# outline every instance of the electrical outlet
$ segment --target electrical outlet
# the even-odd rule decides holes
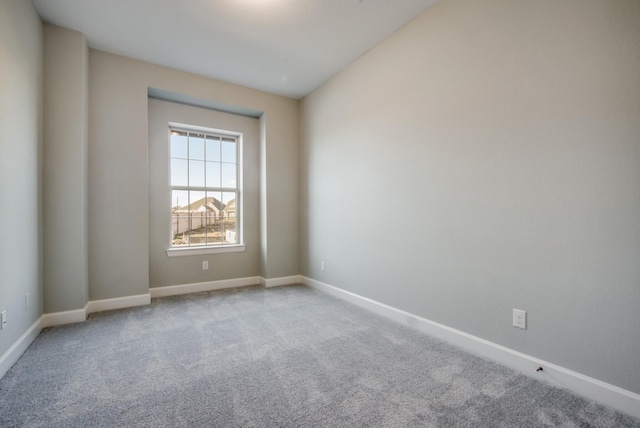
[[[7,321],[7,314],[6,310],[0,313],[0,330],[4,329],[6,327]]]
[[[325,261],[321,261],[321,271],[325,271]]]
[[[526,324],[526,311],[521,310],[517,309],[513,309],[513,326],[522,329],[527,329]]]
[[[25,296],[25,309],[29,309],[30,303],[30,293],[26,293]]]
[[[209,261],[202,261],[202,270],[208,270],[209,267],[208,262]]]

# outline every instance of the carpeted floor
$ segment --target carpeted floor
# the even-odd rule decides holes
[[[94,314],[84,323],[46,329],[0,382],[0,427],[410,427],[415,426],[438,427],[640,427],[640,421],[477,357],[304,286],[289,286],[270,289],[251,287],[157,299],[150,306]]]

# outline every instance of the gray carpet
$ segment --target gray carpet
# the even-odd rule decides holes
[[[85,323],[46,329],[0,382],[0,427],[343,427],[535,427],[542,426],[583,427],[640,427],[640,421],[477,357],[304,286],[268,288],[252,287],[157,299],[150,306],[93,314]]]

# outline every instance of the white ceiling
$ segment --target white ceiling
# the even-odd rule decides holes
[[[90,47],[293,98],[301,98],[433,4],[437,0],[32,0],[43,21],[85,33]]]

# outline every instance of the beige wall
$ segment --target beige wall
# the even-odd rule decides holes
[[[442,0],[302,101],[302,272],[306,275],[640,394],[640,310],[640,28],[640,2],[634,0],[566,1]],[[530,327],[525,331],[511,327],[512,308],[528,310]],[[320,260],[326,261],[326,271],[320,271]]]
[[[259,126],[258,119],[153,99],[148,101],[149,109],[149,263],[150,287],[156,287],[258,276],[260,271],[259,198]],[[168,257],[166,251],[170,244],[171,217],[170,210],[171,191],[169,184],[169,159],[168,126],[169,122],[179,123],[243,133],[243,202],[242,211],[245,252],[190,256]],[[202,264],[205,260],[209,262],[209,270],[202,270]]]
[[[0,223],[2,227],[2,237],[0,241],[0,311],[7,311],[7,326],[0,333],[0,358],[21,337],[38,318],[42,311],[41,262],[41,170],[40,159],[42,135],[41,131],[42,91],[42,28],[40,20],[31,2],[19,0],[2,0],[0,4],[0,130]],[[25,308],[25,296],[30,293],[30,307]]]
[[[268,278],[298,274],[298,178],[297,174],[298,150],[298,101],[102,52],[90,50],[89,123],[89,268],[90,300],[112,298],[147,293],[149,285],[149,195],[147,147],[148,141],[147,107],[148,87],[231,106],[235,106],[262,112],[262,120],[266,125],[261,141],[264,146],[264,203],[260,208],[266,227],[261,257],[266,263],[260,268]]]
[[[44,273],[43,283],[44,291],[44,312],[51,313],[84,308],[88,300],[87,167],[88,101],[88,49],[84,35],[78,32],[47,24],[44,27],[44,110],[43,195],[44,235],[43,239]]]

